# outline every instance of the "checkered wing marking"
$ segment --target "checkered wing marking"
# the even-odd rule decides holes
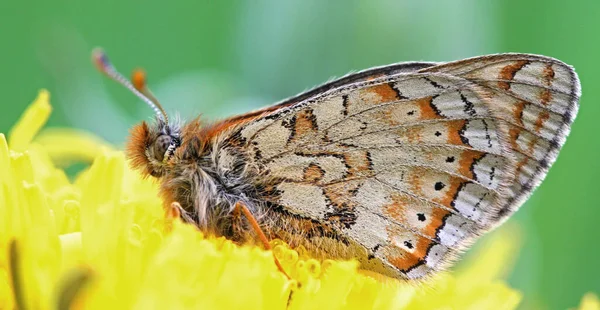
[[[410,279],[421,278],[448,265],[455,253],[467,247],[474,238],[498,224],[515,211],[539,184],[556,158],[564,142],[576,113],[579,94],[579,82],[573,70],[562,62],[547,57],[518,54],[504,54],[476,58],[428,67],[415,72],[398,74],[350,83],[324,92],[247,124],[238,132],[249,148],[253,164],[275,181],[276,194],[265,198],[295,214],[332,225],[365,249],[364,255],[356,255],[367,268],[384,269],[385,273]]]

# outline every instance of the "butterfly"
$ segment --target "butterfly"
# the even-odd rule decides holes
[[[412,280],[425,278],[447,267],[482,234],[498,226],[513,214],[539,185],[556,159],[577,113],[580,94],[579,79],[573,68],[558,60],[544,56],[512,53],[481,56],[452,62],[406,62],[368,69],[329,82],[269,107],[212,123],[195,118],[184,124],[171,120],[146,86],[145,74],[135,71],[131,82],[118,73],[103,52],[95,51],[93,59],[100,70],[127,87],[152,107],[157,115],[153,123],[143,122],[132,128],[127,148],[132,167],[159,180],[161,194],[167,209],[206,232],[242,243],[259,237],[268,248],[268,239],[280,238],[293,247],[302,246],[315,257],[359,260],[361,268],[395,278]]]

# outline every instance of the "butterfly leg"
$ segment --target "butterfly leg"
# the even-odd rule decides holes
[[[247,228],[246,221],[244,220],[245,216],[241,214],[242,212],[241,208],[236,206],[231,213],[231,219],[232,217],[231,223],[233,234],[232,240],[236,240],[241,243],[248,238],[254,238],[249,236],[250,233]]]
[[[166,211],[166,218],[171,220],[174,219],[178,219],[178,218],[186,222],[190,223],[194,223],[194,222],[191,216],[182,207],[178,202],[172,202]]]
[[[166,211],[166,217],[169,219],[173,219],[180,218],[181,216],[181,205],[177,202],[172,202],[169,207]]]
[[[271,250],[271,247],[269,241],[264,233],[260,227],[256,219],[245,205],[240,202],[239,201],[236,205],[235,209],[242,213],[248,220],[253,229],[263,244],[266,250]],[[289,275],[285,271],[278,260],[275,256],[273,256],[275,263],[280,271],[289,279],[291,279]]]

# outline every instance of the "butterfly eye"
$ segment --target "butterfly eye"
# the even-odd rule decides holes
[[[163,162],[164,159],[167,154],[167,151],[172,141],[172,137],[168,135],[160,135],[156,140],[153,147],[154,149],[153,151],[155,159],[159,161],[159,162]]]

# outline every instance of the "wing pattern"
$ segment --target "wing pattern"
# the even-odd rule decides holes
[[[365,268],[383,270],[388,274],[411,279],[423,277],[448,265],[459,251],[463,250],[478,236],[496,226],[514,212],[539,184],[558,155],[576,115],[580,93],[578,79],[571,67],[555,59],[526,54],[502,54],[474,58],[456,62],[418,67],[413,71],[350,78],[304,97],[240,127],[237,135],[248,147],[251,164],[273,180],[275,190],[264,198],[288,212],[333,227],[365,251],[358,256]]]

